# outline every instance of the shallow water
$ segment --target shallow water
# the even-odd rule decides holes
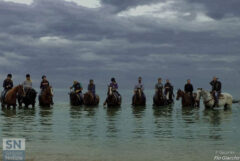
[[[28,160],[65,160],[69,161],[74,160],[99,161],[120,161],[125,160],[130,161],[134,160],[143,161],[162,161],[166,160],[175,161],[193,161],[214,160],[216,151],[232,151],[240,156],[240,143],[239,145],[240,133],[239,125],[240,123],[240,104],[234,104],[231,110],[205,110],[202,104],[200,109],[181,108],[180,102],[176,102],[172,107],[152,108],[152,90],[145,91],[147,98],[147,107],[132,108],[130,104],[132,92],[126,90],[120,91],[123,96],[123,103],[121,108],[104,108],[102,104],[106,96],[105,92],[99,93],[101,101],[99,106],[92,108],[83,106],[81,107],[70,107],[67,92],[59,90],[55,92],[55,103],[52,109],[43,109],[38,107],[31,109],[4,110],[0,112],[0,137],[26,138],[26,155]]]

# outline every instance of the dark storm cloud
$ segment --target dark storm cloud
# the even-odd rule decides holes
[[[80,79],[86,83],[89,78],[93,78],[104,87],[111,76],[116,76],[120,82],[129,88],[129,84],[134,84],[135,78],[140,75],[144,76],[147,84],[150,88],[159,75],[165,78],[171,78],[177,85],[187,78],[191,77],[195,79],[207,80],[215,74],[227,79],[230,75],[234,75],[238,78],[240,76],[235,74],[239,68],[240,36],[238,32],[240,25],[239,20],[238,11],[232,11],[232,16],[219,19],[211,19],[208,15],[211,7],[202,2],[201,4],[194,1],[186,1],[180,0],[169,3],[166,1],[145,0],[139,1],[111,1],[103,0],[100,8],[88,8],[72,3],[61,0],[35,0],[33,4],[27,5],[0,1],[0,72],[1,76],[5,76],[8,72],[13,72],[15,80],[21,81],[26,73],[31,73],[38,84],[42,74],[46,74],[54,85],[58,87],[64,87],[71,83],[72,79]],[[160,11],[148,11],[143,14],[132,16],[130,9],[137,10],[132,12],[139,14],[138,6],[158,6],[160,2]],[[229,11],[225,10],[223,15],[227,15]]]
[[[216,19],[221,19],[226,16],[239,16],[240,14],[239,5],[240,7],[240,1],[236,0],[202,0],[187,0],[188,2],[193,3],[200,4],[204,5],[204,6],[207,10],[207,14],[213,18]]]
[[[135,7],[139,5],[152,4],[159,2],[163,2],[167,0],[102,0],[100,1],[104,4],[102,5],[111,5],[115,7],[116,8],[118,12],[124,10],[129,9],[127,8]]]

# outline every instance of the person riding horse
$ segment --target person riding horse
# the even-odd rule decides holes
[[[25,92],[27,93],[28,90],[32,88],[32,82],[30,76],[30,74],[26,74],[26,79],[22,84]]]
[[[42,80],[40,84],[40,90],[41,88],[40,97],[42,95],[45,89],[48,89],[46,88],[50,86],[46,76],[44,74],[42,77]],[[54,104],[52,100],[51,104],[53,105]]]
[[[4,99],[6,95],[6,94],[9,90],[13,88],[12,74],[8,74],[6,79],[4,80],[3,85],[4,90],[3,90],[1,99],[2,101],[2,103]]]
[[[96,96],[96,88],[94,82],[95,81],[91,79],[89,82],[88,87],[88,92],[92,94],[95,100]]]
[[[210,84],[212,87],[212,91],[211,92],[215,101],[215,102],[214,106],[218,106],[219,100],[219,99],[221,92],[222,86],[220,80],[219,82],[217,77],[213,77],[213,79],[210,83]]]
[[[113,93],[117,95],[118,99],[121,99],[121,95],[119,94],[117,90],[118,88],[118,84],[115,79],[116,78],[111,78],[111,82],[109,86],[110,87],[112,88]],[[107,98],[104,103],[105,106],[107,103]]]
[[[74,88],[74,92],[76,93],[79,98],[79,99],[83,100],[83,96],[82,91],[83,89],[81,83],[77,82],[79,81],[74,81],[72,87],[71,85],[70,89]]]
[[[144,85],[142,83],[142,79],[140,76],[138,79],[138,84],[135,85],[134,90],[134,96],[139,88],[141,91],[142,91],[144,99],[145,99],[145,96],[143,92],[144,90]]]
[[[162,79],[160,78],[158,78],[158,82],[155,86],[155,90],[156,94],[159,90],[162,92],[163,92],[163,88]]]
[[[173,94],[174,96],[173,91],[173,87],[170,82],[169,79],[167,79],[165,84],[164,87],[165,90],[164,93],[167,98],[167,94],[169,94],[169,96],[168,101],[173,102]]]
[[[185,83],[184,89],[185,93],[190,95],[193,101],[194,101],[193,92],[194,89],[192,83],[191,85],[191,81],[192,80],[188,79],[186,85]]]
[[[139,77],[138,80],[138,84],[135,85],[134,90],[134,94],[132,98],[132,102],[134,102],[134,98],[136,95],[139,89],[140,89],[142,93],[141,92],[142,95],[143,101],[144,103],[146,101],[146,97],[143,91],[144,91],[144,86],[142,82],[142,77]]]

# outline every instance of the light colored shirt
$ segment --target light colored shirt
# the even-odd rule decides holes
[[[159,88],[163,89],[163,84],[162,83],[158,83],[155,85],[155,89],[159,89]]]
[[[32,81],[25,80],[23,83],[23,87],[26,88],[32,88]]]
[[[134,89],[136,90],[140,88],[143,92],[144,88],[144,85],[142,83],[138,83],[137,86],[136,84]]]

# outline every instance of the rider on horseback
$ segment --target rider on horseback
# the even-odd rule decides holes
[[[140,76],[138,79],[138,83],[139,84],[135,85],[134,90],[134,94],[133,99],[136,94],[138,90],[139,89],[140,89],[143,95],[142,95],[144,99],[146,99],[145,95],[143,91],[144,89],[144,85],[142,83],[142,79]]]
[[[155,86],[155,90],[157,94],[158,90],[162,90],[160,91],[163,92],[163,88],[162,79],[160,78],[158,78],[158,82]]]
[[[166,97],[168,93],[169,95],[168,101],[172,102],[173,100],[173,94],[174,96],[173,91],[173,87],[170,82],[169,79],[167,79],[165,84],[164,87],[165,90],[164,93]]]
[[[26,76],[26,80],[24,81],[22,85],[23,85],[25,93],[26,91],[26,94],[28,90],[32,88],[32,82],[30,76],[30,74],[27,74]]]
[[[49,88],[49,83],[45,75],[44,76],[43,74],[42,79],[40,86],[41,92],[44,91],[48,86]]]
[[[95,85],[93,80],[91,79],[89,82],[88,88],[88,92],[89,92],[94,96],[94,100],[96,96],[95,93]]]
[[[9,90],[13,88],[12,74],[8,74],[6,79],[4,80],[3,84],[4,92],[3,90],[2,95],[1,99],[4,100],[6,94]]]
[[[82,90],[83,90],[82,86],[78,81],[74,81],[72,87],[71,85],[70,89],[74,88],[74,92],[78,95],[79,99],[83,99],[83,97]]]
[[[218,106],[219,98],[219,97],[221,93],[221,88],[222,88],[220,80],[219,82],[217,77],[213,77],[213,79],[210,83],[210,84],[212,87],[212,91],[211,91],[214,98],[215,102],[214,106]]]
[[[111,87],[114,94],[116,94],[119,99],[121,98],[121,95],[118,93],[117,88],[118,90],[118,85],[115,79],[116,78],[111,78],[111,82],[109,86],[110,87]],[[107,98],[104,103],[105,106],[107,103]]]
[[[48,88],[50,86],[46,76],[44,74],[42,77],[42,82],[41,80],[40,87],[41,91],[39,96],[41,96],[43,94],[44,90]],[[51,103],[53,105],[54,104],[53,101],[53,99]]]
[[[192,83],[191,85],[191,81],[189,78],[187,81],[187,84],[185,84],[184,90],[187,95],[188,93],[191,97],[193,101],[194,98],[193,97],[193,91],[194,89]]]

